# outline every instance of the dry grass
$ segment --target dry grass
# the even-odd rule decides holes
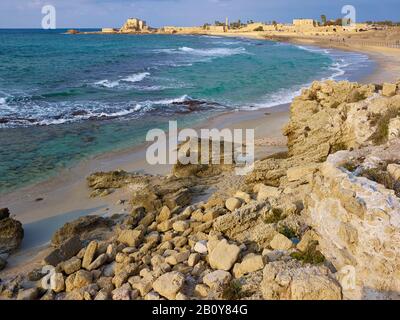
[[[319,251],[317,250],[318,242],[316,241],[312,241],[304,252],[295,252],[291,254],[291,257],[304,263],[308,263],[310,264],[317,265],[321,264],[325,262],[325,258],[323,254]]]
[[[371,140],[375,145],[379,145],[387,142],[388,139],[389,127],[390,120],[399,116],[400,116],[400,108],[390,107],[385,114],[373,114],[369,115],[371,124],[376,127],[376,129],[375,133],[371,136]]]
[[[384,168],[381,167],[377,168],[365,169],[361,174],[361,176],[365,177],[370,180],[374,181],[384,186],[388,189],[394,190],[395,193],[397,197],[400,197],[400,181],[394,179]]]

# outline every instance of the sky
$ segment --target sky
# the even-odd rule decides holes
[[[369,20],[400,20],[400,0],[263,0],[0,0],[0,28],[40,28],[44,16],[41,11],[44,5],[53,5],[56,10],[56,28],[87,28],[120,27],[128,17],[137,17],[147,21],[149,26],[158,27],[169,25],[182,26],[202,25],[207,22],[213,23],[217,20],[224,21],[227,16],[231,22],[238,19],[244,21],[251,20],[263,22],[275,20],[279,22],[291,22],[293,18],[307,18],[320,19],[321,14],[325,14],[329,18],[337,18],[343,16],[340,11],[344,5],[353,5],[356,9],[357,22]]]

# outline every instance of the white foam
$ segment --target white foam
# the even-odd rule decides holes
[[[93,84],[95,84],[95,85],[104,87],[109,88],[113,88],[119,86],[120,81],[110,81],[106,79],[104,80],[99,81]]]
[[[155,52],[171,54],[188,54],[193,56],[197,56],[211,58],[223,57],[235,55],[243,54],[247,53],[246,49],[242,47],[234,48],[220,48],[200,49],[196,49],[189,47],[181,47],[177,49],[161,49],[155,50]]]
[[[194,55],[209,57],[220,57],[236,55],[246,53],[246,49],[242,47],[236,48],[223,48],[201,49],[195,49],[188,47],[182,47],[178,49],[180,50],[180,51]]]
[[[150,73],[146,72],[142,73],[134,74],[121,80],[122,81],[129,82],[133,83],[140,82],[146,78],[146,77],[150,76]]]
[[[138,73],[119,80],[112,81],[105,79],[107,80],[102,80],[95,83],[94,84],[94,85],[109,88],[114,88],[120,86],[122,82],[135,83],[143,81],[146,77],[150,76],[150,73],[146,72],[142,72],[144,73]]]
[[[287,89],[281,89],[276,92],[266,95],[264,99],[262,99],[266,102],[261,102],[253,104],[251,107],[246,107],[240,108],[246,110],[254,110],[273,107],[285,104],[288,104],[292,102],[294,98],[300,94],[302,89],[310,85],[308,84],[304,85],[293,88]]]

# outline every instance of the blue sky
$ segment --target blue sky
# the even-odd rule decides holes
[[[226,16],[232,21],[240,18],[243,22],[251,19],[255,21],[267,21],[276,20],[282,22],[289,22],[294,18],[298,17],[319,19],[321,14],[326,14],[329,18],[340,17],[342,5],[351,4],[357,9],[357,21],[374,20],[400,20],[400,0],[263,0],[0,0],[0,28],[40,28],[42,18],[41,9],[43,5],[50,4],[54,5],[57,11],[57,28],[80,27],[116,27],[121,26],[127,17],[139,17],[145,19],[150,26],[159,27],[165,25],[201,25],[206,22],[213,22],[217,20],[224,20]]]

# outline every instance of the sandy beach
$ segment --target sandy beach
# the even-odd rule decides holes
[[[56,177],[44,182],[26,187],[0,197],[0,207],[8,207],[15,218],[24,223],[25,235],[21,250],[8,259],[9,267],[4,271],[7,275],[21,271],[20,266],[21,261],[29,261],[30,265],[37,263],[46,251],[46,245],[53,233],[66,222],[88,214],[107,215],[118,213],[126,213],[129,209],[128,203],[120,204],[119,200],[128,200],[129,196],[126,190],[118,190],[108,196],[100,198],[90,198],[90,193],[86,184],[86,177],[93,172],[120,169],[144,173],[165,175],[170,171],[171,166],[149,166],[145,161],[146,144],[140,146],[106,154],[82,161],[78,165],[61,171]],[[283,105],[277,107],[252,111],[242,111],[225,113],[212,118],[202,127],[215,128],[250,128],[255,129],[256,139],[256,160],[277,152],[286,150],[286,141],[281,131],[282,127],[286,124],[289,118],[289,105]],[[378,63],[378,69],[373,73],[359,82],[377,82],[390,81],[398,78],[400,73],[400,50],[396,49],[373,47],[363,47],[335,44],[317,39],[291,39],[286,40],[293,43],[298,43],[366,53],[370,58]],[[265,39],[265,35],[258,33],[245,33],[241,34],[214,34],[218,36],[246,37],[256,39]]]

